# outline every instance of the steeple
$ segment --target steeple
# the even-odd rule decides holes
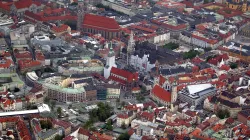
[[[127,51],[127,65],[129,65],[130,61],[130,57],[133,53],[135,49],[135,47],[134,49],[135,43],[134,38],[133,31],[131,31],[130,38],[128,42]]]
[[[135,43],[134,38],[133,31],[131,31],[130,38],[128,44],[128,48],[127,49],[129,53],[132,53],[134,50]]]
[[[112,45],[112,41],[111,40],[110,45],[108,57],[113,57],[115,53],[114,53]]]
[[[112,42],[110,42],[109,52],[107,57],[106,60],[106,65],[104,69],[104,76],[106,79],[110,76],[110,72],[112,67],[117,67],[117,65],[115,63],[115,53],[113,49]],[[108,43],[107,46],[109,46]]]
[[[85,13],[87,9],[86,8],[86,4],[84,0],[78,0],[77,13],[77,29],[79,32],[82,28],[82,25]]]

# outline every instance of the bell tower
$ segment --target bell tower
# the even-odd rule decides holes
[[[81,31],[82,27],[82,25],[85,13],[86,8],[86,4],[84,0],[78,0],[77,13],[77,30],[80,31]]]
[[[127,51],[127,65],[131,64],[130,63],[130,58],[133,53],[135,49],[134,46],[135,48],[135,43],[134,38],[133,31],[131,31],[130,38],[128,42]]]
[[[108,55],[106,59],[106,66],[104,68],[104,76],[107,80],[109,78],[112,66],[113,67],[115,67],[116,69],[117,65],[115,63],[115,53],[113,49],[112,42],[111,40],[110,44],[109,51]],[[107,45],[109,46],[108,43]]]
[[[247,7],[247,0],[244,0],[243,3],[242,8],[242,12],[246,12],[248,8]]]

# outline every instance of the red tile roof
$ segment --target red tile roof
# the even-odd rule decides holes
[[[43,21],[46,22],[50,21],[65,20],[77,20],[77,17],[75,16],[70,15],[66,15],[62,16],[63,15],[59,16],[54,16],[44,17],[44,15],[40,15],[29,11],[25,11],[25,19],[35,23],[38,21]],[[36,19],[37,21],[35,21]]]
[[[176,122],[166,122],[166,125],[173,126],[182,126],[183,125],[187,127],[191,127],[192,125],[190,123],[183,120],[179,120]]]
[[[32,93],[36,93],[42,90],[42,88],[36,88],[34,87],[28,92]]]
[[[42,3],[35,1],[37,2],[33,2],[32,0],[21,0],[14,2],[14,4],[17,9],[21,9],[30,7],[33,3],[34,4],[38,6],[42,5],[40,4]],[[10,8],[13,3],[13,2],[5,3],[1,2],[0,4],[0,8],[4,9],[5,10],[10,11]]]
[[[20,60],[18,61],[18,65],[21,70],[24,69],[34,67],[40,66],[41,64],[41,62],[39,61],[33,60],[29,60],[23,59],[25,60]]]
[[[64,140],[74,140],[76,138],[73,136],[68,136],[63,139]]]
[[[130,136],[134,134],[135,132],[135,130],[131,128],[128,130],[128,133]]]
[[[226,71],[230,70],[230,66],[226,65],[222,65],[220,68],[221,70],[225,70]]]
[[[122,119],[126,119],[129,118],[129,115],[125,113],[120,113],[122,114],[118,114],[117,117]]]
[[[138,114],[140,115],[139,116],[149,121],[153,121],[154,119],[154,115],[155,115],[152,111],[151,113],[149,112],[142,112]]]
[[[71,123],[66,121],[58,120],[54,119],[52,122],[53,125],[57,125],[63,127],[65,129],[69,129],[67,128],[71,127]]]
[[[88,130],[81,128],[80,128],[78,132],[78,133],[86,136],[90,136],[90,132]]]
[[[136,73],[132,73],[128,71],[121,69],[113,67],[111,69],[111,75],[110,75],[109,79],[113,80],[122,84],[131,83],[134,81],[138,81],[138,76],[139,76],[137,72]],[[113,76],[112,74],[114,74],[120,76],[124,78],[126,78],[126,80],[124,80],[120,78]]]
[[[6,3],[0,2],[0,8],[6,10],[6,11],[10,11],[10,5],[11,7],[12,3]]]
[[[220,81],[225,80],[229,77],[225,74],[221,74],[219,77],[219,79]]]
[[[0,63],[0,68],[10,68],[10,66],[14,64],[12,60],[4,58],[1,59],[3,60],[0,60],[1,61],[6,63]]]
[[[18,59],[22,59],[23,58],[28,59],[32,59],[32,56],[30,52],[28,51],[24,51],[22,52],[15,52],[15,54],[14,54],[17,60]]]
[[[18,9],[20,9],[28,7],[32,4],[32,0],[21,0],[14,2],[15,7]]]
[[[195,111],[188,110],[184,113],[187,115],[191,117],[195,117],[197,114],[197,112]]]
[[[250,70],[246,72],[245,75],[249,76],[250,78]]]
[[[15,101],[7,98],[3,98],[5,99],[1,99],[1,102],[4,106],[5,107],[9,106],[15,103]]]
[[[206,42],[210,44],[214,44],[218,43],[218,40],[214,39],[208,39],[194,34],[192,34],[192,37]]]
[[[63,24],[60,26],[56,26],[52,27],[52,29],[51,30],[58,33],[58,32],[62,32],[67,31],[67,29],[70,27],[67,25]]]
[[[36,53],[36,60],[44,61],[45,59],[45,57],[43,53],[39,51],[34,52]]]
[[[124,106],[125,109],[131,111],[136,111],[141,108],[139,107],[138,107],[135,105],[128,105]]]
[[[114,31],[115,32],[120,31],[120,27],[118,23],[115,20],[115,19],[102,16],[95,15],[91,14],[85,14],[83,24],[83,28],[87,27],[94,28],[102,30]]]
[[[17,125],[16,125],[18,133],[20,137],[20,139],[25,140],[31,140],[32,139],[28,129],[25,123],[22,119],[19,119],[19,121],[17,121]]]
[[[198,57],[196,57],[192,59],[191,62],[197,64],[202,63],[200,62],[204,62]]]
[[[158,85],[155,85],[151,92],[151,94],[155,94],[153,95],[159,98],[159,99],[164,101],[167,102],[171,102],[171,93],[164,89]]]
[[[113,138],[113,137],[108,135],[99,133],[97,132],[93,132],[93,136],[92,134],[90,138],[92,140],[112,140]]]

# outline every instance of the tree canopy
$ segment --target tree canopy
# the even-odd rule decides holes
[[[234,69],[238,67],[238,64],[236,63],[231,63],[230,66],[231,69]]]
[[[60,107],[58,107],[57,110],[58,115],[61,116],[62,116],[62,108]]]
[[[199,56],[199,52],[195,50],[191,50],[187,52],[184,52],[183,57],[185,59],[191,59],[197,56],[198,54]]]
[[[63,136],[57,135],[56,135],[54,139],[55,140],[62,140],[63,138]]]
[[[49,121],[45,120],[41,120],[40,122],[42,130],[43,129],[51,129],[52,127],[52,123]]]
[[[118,140],[129,140],[130,138],[130,134],[129,136],[128,132],[121,134],[118,138]]]
[[[107,104],[105,104],[101,102],[99,102],[98,105],[98,109],[94,109],[89,112],[90,120],[94,122],[98,121],[102,121],[103,122],[112,115],[112,111],[113,111],[112,107]]]
[[[172,50],[179,48],[179,44],[171,42],[165,45],[164,46],[164,47],[169,49]]]
[[[227,109],[225,110],[220,109],[218,110],[216,115],[221,119],[224,119],[230,117],[230,113]]]

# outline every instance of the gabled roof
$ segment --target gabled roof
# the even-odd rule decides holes
[[[119,82],[123,84],[126,84],[126,82],[130,83],[134,81],[138,81],[138,76],[139,76],[137,72],[136,73],[132,73],[128,71],[121,69],[113,67],[111,69],[111,74],[114,74],[120,76],[124,78],[126,78],[126,80],[124,80],[122,79],[111,75],[109,78],[109,79]]]
[[[64,24],[60,25],[62,26],[56,26],[52,27],[52,31],[56,32],[59,33],[57,32],[62,32],[67,30],[69,26]]]
[[[151,92],[151,94],[155,94],[153,95],[159,98],[159,99],[164,101],[167,102],[171,102],[171,93],[164,89],[158,85],[155,85]]]
[[[129,118],[128,114],[122,113],[117,115],[118,118],[125,119]]]
[[[90,136],[90,132],[88,130],[81,128],[80,128],[78,132],[78,133],[86,136]]]
[[[33,4],[37,6],[40,6],[41,4],[42,3],[35,1],[37,2],[33,2],[32,0],[21,0],[14,2],[4,3],[0,2],[0,8],[4,9],[5,10],[10,11],[10,8],[13,3],[14,5],[17,9],[19,9],[28,8],[29,7]]]
[[[55,119],[57,120],[53,120],[52,122],[55,126],[56,125],[63,127],[65,129],[69,128],[70,126],[71,128],[71,123],[70,123],[66,121],[59,120]]]
[[[15,7],[18,9],[20,9],[28,7],[31,5],[32,5],[32,0],[20,0],[15,2],[14,3]]]
[[[91,14],[85,14],[83,23],[83,27],[86,26],[92,27],[100,29],[112,30],[117,31],[115,30],[120,30],[120,26],[119,25],[115,20],[115,19],[102,16]]]
[[[221,70],[225,70],[226,71],[230,70],[230,66],[226,65],[222,65],[220,68]]]
[[[144,112],[146,111],[139,113],[139,116],[143,118],[148,120],[149,121],[153,121],[154,117],[155,114],[153,112],[149,113],[151,112]]]
[[[29,60],[23,59],[25,60],[19,60],[18,63],[19,67],[21,70],[24,69],[34,67],[40,66],[41,64],[41,62],[39,61],[33,60]]]

